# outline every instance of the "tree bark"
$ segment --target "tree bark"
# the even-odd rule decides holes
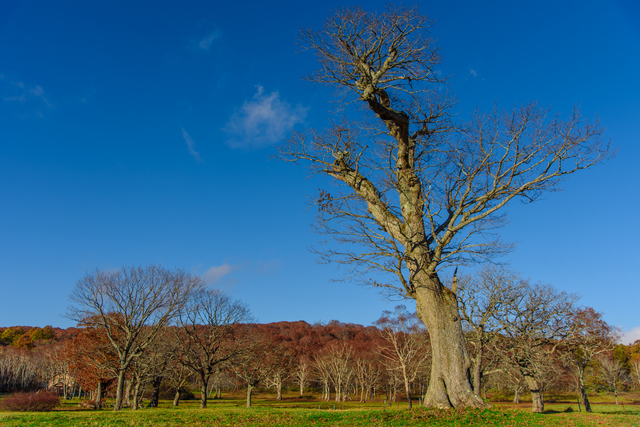
[[[532,411],[535,413],[540,413],[544,412],[544,403],[542,391],[538,381],[536,381],[534,377],[527,375],[525,377],[526,381],[531,393],[532,403]]]
[[[172,404],[173,409],[179,405],[180,395],[180,388],[176,389],[176,394],[175,392],[174,398]]]
[[[200,408],[203,409],[207,407],[208,382],[209,378],[205,375],[201,375],[201,383],[202,381],[201,389]]]
[[[406,395],[409,409],[412,409],[412,402],[409,379],[406,372],[406,368],[407,367],[403,366],[403,376]]]
[[[152,383],[153,391],[148,407],[151,408],[157,408],[159,403],[159,399],[160,387],[163,378],[162,377],[158,377],[154,379]]]
[[[121,367],[118,373],[116,397],[113,410],[118,411],[122,409],[123,395],[124,384],[126,371],[126,367]]]
[[[247,386],[247,391],[246,406],[247,408],[251,408],[252,404],[252,394],[253,386],[249,384]]]
[[[139,409],[140,397],[140,386],[141,386],[140,382],[140,378],[136,378],[136,382],[134,386],[132,408],[133,410],[137,410]]]
[[[102,382],[98,381],[97,387],[96,391],[95,404],[96,409],[101,409],[102,405]]]
[[[588,399],[584,382],[584,370],[585,369],[580,366],[578,368],[578,377],[580,397],[585,407],[585,411],[588,412],[592,412],[592,410]]]
[[[124,396],[124,404],[128,406],[131,406],[131,398],[130,400],[131,394],[131,384],[132,384],[131,380],[126,380],[126,384]]]
[[[477,353],[473,365],[473,385],[474,393],[478,396],[480,396],[481,390],[482,373],[481,368],[483,352],[483,346],[481,342],[478,345]]]
[[[452,291],[442,285],[435,274],[430,277],[422,272],[417,274],[414,280],[416,287],[415,297],[417,304],[417,313],[426,326],[430,336],[432,352],[432,362],[430,379],[424,403],[426,407],[433,407],[442,409],[471,407],[476,408],[486,408],[492,406],[473,392],[469,380],[471,363],[462,331],[461,322],[456,296]]]

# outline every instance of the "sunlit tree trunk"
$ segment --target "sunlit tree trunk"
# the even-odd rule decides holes
[[[457,301],[455,294],[441,284],[437,276],[429,277],[422,273],[416,291],[417,312],[429,331],[432,351],[432,364],[429,385],[425,398],[425,406],[445,409],[453,407],[468,407],[483,408],[489,405],[474,393],[469,382],[471,362],[467,350],[463,335]]]
[[[248,384],[247,387],[246,406],[247,408],[251,408],[252,404],[252,391],[254,387],[250,384]]]
[[[524,375],[525,380],[530,390],[532,400],[533,412],[536,413],[540,413],[544,412],[544,405],[543,394],[539,382],[532,376],[528,375]]]

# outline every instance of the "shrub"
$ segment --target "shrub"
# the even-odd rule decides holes
[[[60,400],[56,393],[43,391],[41,392],[17,393],[0,400],[0,410],[24,412],[30,411],[37,412],[42,412],[51,411],[52,409],[60,404]]]

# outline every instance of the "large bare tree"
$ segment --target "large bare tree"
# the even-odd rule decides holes
[[[484,407],[488,405],[473,393],[468,377],[470,361],[463,337],[455,290],[444,286],[439,277],[442,269],[453,263],[485,259],[509,249],[488,232],[503,223],[502,209],[511,199],[535,200],[545,191],[554,190],[565,175],[593,166],[608,156],[608,146],[600,141],[601,128],[584,121],[576,110],[564,121],[531,103],[511,111],[474,114],[468,122],[455,123],[452,99],[437,69],[441,57],[429,33],[430,22],[415,8],[391,7],[384,14],[369,13],[357,8],[339,10],[328,18],[323,28],[302,30],[301,44],[316,54],[321,67],[308,79],[335,88],[344,116],[327,130],[296,133],[280,152],[282,159],[308,164],[313,172],[330,176],[339,188],[319,193],[318,229],[347,246],[333,245],[321,253],[324,260],[348,264],[356,274],[377,270],[394,275],[393,281],[369,281],[416,301],[417,312],[431,335],[433,362],[425,404],[432,407]],[[351,103],[362,108],[353,111],[347,108]]]
[[[115,411],[121,410],[123,401],[123,389],[126,373],[133,360],[141,355],[153,341],[161,330],[173,319],[176,314],[189,300],[195,291],[202,287],[202,280],[182,270],[169,270],[159,266],[152,265],[145,267],[123,267],[117,271],[96,271],[88,274],[78,281],[70,297],[72,304],[69,308],[67,317],[89,326],[93,326],[104,330],[109,342],[118,355],[116,400],[114,406]]]

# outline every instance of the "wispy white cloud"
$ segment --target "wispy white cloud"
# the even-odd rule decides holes
[[[298,105],[294,107],[280,98],[280,94],[276,91],[265,94],[263,86],[257,86],[257,92],[251,99],[244,102],[242,107],[234,113],[223,129],[230,136],[226,143],[233,148],[258,148],[279,142],[291,131],[296,124],[304,122],[308,108]]]
[[[631,329],[631,330],[623,332],[620,341],[624,344],[630,344],[640,339],[640,326],[635,327]]]
[[[200,155],[196,150],[195,147],[195,143],[191,137],[184,128],[181,127],[182,133],[188,149],[189,154],[198,162],[202,162],[202,159]]]
[[[226,262],[219,266],[213,266],[209,268],[206,272],[201,275],[201,277],[205,282],[208,285],[214,284],[220,280],[224,277],[228,275],[239,267],[236,265],[231,265]]]
[[[477,71],[473,69],[472,68],[469,72],[469,74],[473,75],[471,76],[477,77]]]
[[[52,104],[47,97],[43,88],[38,85],[28,85],[20,81],[14,81],[8,80],[4,74],[0,74],[0,80],[2,83],[0,87],[0,97],[7,102],[16,102],[26,104],[26,103],[36,101],[36,103],[31,106],[43,105],[48,108],[52,108]],[[41,111],[36,111],[37,115],[42,116]]]
[[[38,85],[29,89],[28,88],[28,93],[42,100],[46,106],[51,107],[51,104],[44,94],[44,91],[41,86]]]
[[[220,38],[220,32],[216,31],[213,31],[208,35],[200,40],[198,43],[199,48],[200,48],[204,50],[209,51],[214,41],[215,41]]]

